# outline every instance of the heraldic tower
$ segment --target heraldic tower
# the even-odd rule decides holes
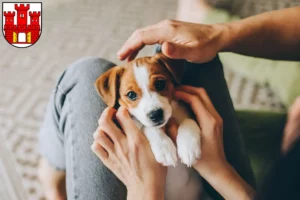
[[[30,23],[28,25],[28,10],[30,9],[30,5],[28,3],[25,7],[25,5],[21,3],[19,7],[16,3],[15,5],[15,9],[17,12],[17,24],[15,25],[14,23],[15,11],[11,12],[12,11],[4,12],[5,21],[4,25],[4,29],[5,37],[8,42],[12,44],[15,43],[22,44],[33,44],[38,40],[40,33],[41,27],[40,29],[39,18],[41,13],[39,12],[29,12],[30,19]],[[21,33],[25,33],[26,35],[26,41],[19,41],[19,34]]]

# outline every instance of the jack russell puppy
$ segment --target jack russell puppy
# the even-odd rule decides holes
[[[200,128],[192,116],[191,112],[183,105],[173,99],[174,87],[180,83],[183,70],[183,60],[172,60],[160,53],[150,57],[139,58],[122,66],[116,66],[100,76],[95,82],[95,86],[99,94],[106,104],[111,107],[115,107],[119,105],[126,107],[134,119],[135,122],[150,142],[151,148],[156,160],[165,166],[169,166],[166,183],[165,198],[171,200],[194,200],[199,199],[203,196],[201,179],[195,170],[191,167],[201,155],[200,140]],[[178,135],[176,140],[177,148],[169,137],[164,133],[162,128],[166,125],[170,117],[174,117],[179,125],[178,131]],[[182,163],[177,165],[178,156]]]

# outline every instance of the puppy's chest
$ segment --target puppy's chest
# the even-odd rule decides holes
[[[166,179],[165,200],[200,200],[204,199],[203,196],[203,191],[201,178],[197,172],[192,168],[188,167],[184,164],[179,163],[176,167],[168,167],[168,173]],[[192,115],[189,110],[186,106],[178,102],[173,100],[171,103],[172,109],[172,117],[176,119],[177,123],[180,124],[186,119],[191,117]],[[143,131],[143,126],[139,121],[135,119],[136,125]]]
[[[172,117],[176,119],[177,123],[180,124],[183,120],[187,118],[191,118],[191,116],[192,116],[190,112],[186,106],[187,105],[185,105],[174,100],[171,102],[172,110]]]
[[[193,200],[204,199],[201,198],[203,194],[201,177],[199,175],[193,168],[190,168],[185,165],[180,163],[175,167],[169,167],[166,182],[165,200]],[[176,120],[179,125],[183,120],[192,116],[188,108],[184,105],[176,101],[172,101],[171,105],[172,107],[172,115]]]

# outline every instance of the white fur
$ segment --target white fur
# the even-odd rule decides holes
[[[176,148],[173,142],[160,128],[146,127],[145,127],[143,131],[150,143],[152,151],[155,157],[156,161],[164,165],[165,166],[173,166],[175,167],[177,163],[177,153]]]
[[[185,106],[173,100],[171,104],[173,109],[172,117],[174,117],[179,124],[178,134],[177,139],[177,150],[182,163],[174,167],[169,167],[168,170],[166,185],[165,198],[167,200],[195,200],[202,199],[204,194],[202,188],[202,183],[201,178],[197,172],[192,168],[186,166],[192,164],[198,159],[201,154],[200,141],[200,129],[194,120],[191,119],[191,115],[188,110]],[[190,156],[190,154],[193,155],[195,156]]]
[[[202,181],[198,173],[192,168],[187,166],[195,162],[201,156],[200,139],[200,135],[199,133],[200,129],[194,120],[190,119],[190,114],[184,105],[182,105],[175,101],[172,101],[172,108],[173,112],[172,116],[176,119],[179,124],[179,127],[177,139],[177,150],[183,164],[178,164],[173,168],[174,163],[177,163],[176,148],[168,136],[160,129],[153,127],[144,127],[143,132],[149,141],[156,160],[166,166],[169,166],[166,181],[165,200],[194,200],[203,199]]]
[[[166,166],[172,166],[177,165],[177,152],[182,163],[174,167],[169,167],[167,177],[166,184],[165,199],[170,200],[198,200],[203,195],[202,190],[202,183],[199,175],[193,168],[189,167],[197,161],[201,156],[200,139],[200,129],[196,122],[190,118],[191,116],[186,107],[175,101],[169,102],[167,98],[149,90],[149,73],[146,67],[141,66],[139,67],[134,66],[134,74],[138,85],[142,91],[142,97],[137,107],[129,110],[132,115],[135,116],[144,127],[143,131],[151,146],[153,154],[158,162]],[[171,115],[175,118],[179,125],[177,140],[177,151],[175,145],[167,135],[158,127],[153,127],[153,124],[147,115],[149,112],[159,108],[163,109],[165,118],[165,122],[162,126],[166,124]]]
[[[191,115],[187,109],[184,105],[179,103],[176,101],[172,101],[172,104],[171,102],[173,112],[172,117],[174,117],[179,124],[178,133],[176,141],[177,144],[178,154],[181,160],[181,162],[185,164],[190,167],[191,166],[201,157],[201,145],[200,136],[201,132],[199,127],[195,120],[191,119]]]
[[[178,154],[182,162],[183,163],[190,167],[199,159],[201,155],[200,142],[200,129],[196,122],[190,118],[186,118],[185,120],[181,122],[179,127],[178,129],[177,142]]]
[[[153,122],[148,118],[147,114],[151,111],[159,108],[163,109],[164,113],[164,117],[165,123],[160,126],[164,126],[166,124],[172,113],[172,109],[167,98],[157,94],[157,93],[149,90],[149,73],[146,67],[142,66],[136,67],[138,66],[134,66],[134,73],[136,81],[139,87],[142,91],[142,98],[141,98],[137,107],[129,110],[131,114],[135,116],[144,126],[153,126]]]

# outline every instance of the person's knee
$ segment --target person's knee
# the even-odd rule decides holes
[[[108,70],[112,67],[116,65],[105,59],[97,57],[83,57],[71,65],[67,70],[70,70],[72,74],[73,73],[76,73],[78,76],[79,77],[91,79],[94,79]]]
[[[83,85],[81,84],[88,85],[92,85],[97,78],[99,76],[114,66],[116,65],[106,59],[95,57],[84,57],[69,65],[67,68],[58,80],[57,85],[58,88],[64,93],[65,93],[76,84],[77,85]]]

